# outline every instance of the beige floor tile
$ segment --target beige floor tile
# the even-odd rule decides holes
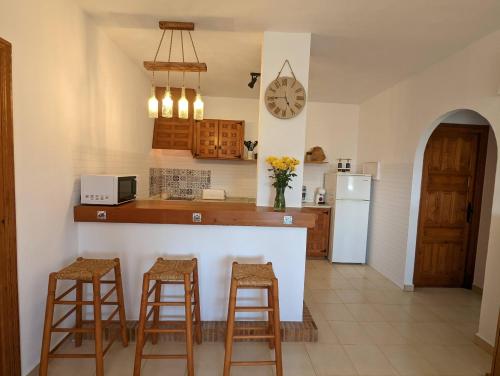
[[[337,337],[327,321],[323,319],[315,322],[318,328],[318,343],[329,344],[339,344],[339,341]]]
[[[316,376],[312,363],[307,351],[305,344],[301,343],[283,343],[282,349],[283,351],[283,371],[285,375],[290,376]]]
[[[354,317],[344,304],[340,303],[333,303],[331,304],[321,304],[319,305],[325,319],[329,321],[355,321]]]
[[[397,373],[391,365],[389,361],[378,347],[373,345],[345,345],[344,348],[359,374],[364,375],[396,375]]]
[[[204,343],[200,345],[195,345],[194,349],[195,363],[195,372],[202,370],[209,369],[217,372],[218,375],[222,374],[224,358],[225,351],[223,343]]]
[[[405,310],[399,305],[385,304],[372,304],[375,310],[377,310],[383,317],[385,322],[414,322],[413,317]]]
[[[349,375],[356,375],[356,371],[353,365],[342,346],[338,345],[320,344],[306,344],[306,348],[313,365],[317,376]]]
[[[338,290],[337,293],[338,296],[343,303],[366,303],[367,301],[365,296],[360,290],[350,289],[346,289],[342,290]]]
[[[358,322],[384,322],[384,317],[370,304],[346,304],[346,306],[349,311],[354,317]]]
[[[400,375],[437,375],[437,372],[427,360],[412,347],[408,345],[384,345],[379,347],[388,359],[392,365]]]
[[[381,345],[397,345],[406,344],[408,341],[394,328],[390,324],[382,322],[362,322],[361,325],[365,331],[371,339],[374,344]]]
[[[186,374],[187,366],[185,359],[168,359],[164,360],[151,359],[143,361],[142,373],[141,374],[145,376],[154,375],[158,375],[168,369],[169,375],[174,376],[183,376]],[[144,352],[146,355],[147,353],[154,354],[185,354],[186,350],[185,343],[179,342],[170,342],[160,341],[155,345],[150,345]]]
[[[136,351],[135,343],[130,343],[127,348],[122,347],[120,343],[115,343],[106,355],[104,363],[105,375],[108,376],[119,376],[132,374],[134,367],[135,349]]]
[[[354,322],[331,321],[329,323],[331,327],[339,342],[344,345],[349,344],[373,344],[374,342],[360,323]]]
[[[318,289],[311,292],[312,298],[314,302],[321,303],[341,303],[342,301],[339,296],[338,293],[333,290],[329,289],[321,290]]]
[[[424,305],[420,304],[409,304],[411,305],[406,305],[401,308],[409,313],[413,320],[417,322],[442,322],[443,320]]]
[[[439,375],[481,375],[476,364],[471,364],[469,358],[463,358],[463,354],[459,354],[448,346],[437,345],[416,346],[416,349],[432,366],[436,370]]]
[[[274,360],[274,350],[269,349],[268,344],[264,342],[236,342],[233,346],[233,353],[232,360],[235,361]],[[269,376],[273,375],[273,367],[269,366],[249,367],[239,367],[232,367],[231,374],[233,376],[246,376],[248,375],[255,376],[256,374],[264,376]]]

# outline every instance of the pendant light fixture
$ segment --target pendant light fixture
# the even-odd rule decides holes
[[[149,118],[158,118],[158,111],[159,103],[156,97],[155,93],[155,89],[154,85],[152,85],[151,90],[151,95],[148,101],[148,112]]]
[[[152,95],[148,102],[149,116],[153,118],[158,118],[158,100],[154,94],[155,90],[154,85],[154,77],[155,71],[167,71],[167,85],[164,96],[161,100],[161,116],[167,118],[173,117],[173,109],[174,103],[170,87],[170,71],[178,71],[183,73],[182,81],[181,96],[177,104],[177,116],[182,119],[188,119],[190,115],[189,112],[190,103],[186,97],[185,76],[186,72],[198,72],[198,87],[196,93],[196,97],[192,108],[194,109],[193,118],[196,120],[202,120],[204,115],[204,104],[202,100],[200,90],[201,72],[207,72],[207,67],[205,63],[200,63],[197,54],[191,33],[194,28],[194,23],[182,22],[160,21],[159,25],[163,32],[153,61],[144,61],[144,67],[153,73],[153,82]],[[171,56],[173,41],[173,34],[174,30],[179,30],[180,34],[182,54],[182,62],[171,62]],[[169,53],[168,62],[157,61],[158,54],[162,44],[166,30],[171,30]],[[194,53],[196,57],[196,62],[185,62],[183,35],[183,31],[188,31]]]
[[[202,100],[200,90],[200,73],[198,76],[198,86],[195,100],[193,104],[194,110],[194,116],[193,116],[195,120],[203,120],[204,114],[204,103]]]

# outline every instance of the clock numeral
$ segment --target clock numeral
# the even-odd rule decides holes
[[[279,81],[277,80],[275,80],[274,83],[274,85],[277,89],[281,87],[281,85]]]
[[[274,102],[270,102],[269,101],[268,105],[272,110],[275,106],[276,108],[276,103]]]
[[[275,97],[269,96],[267,97],[267,101],[274,101]]]
[[[282,112],[282,116],[285,117],[286,115],[286,109],[283,109]]]
[[[299,111],[302,107],[303,106],[299,103],[295,103],[295,106]]]
[[[287,78],[283,78],[281,82],[283,86],[287,86],[288,80],[287,82]]]
[[[296,100],[304,100],[304,96],[298,96],[297,95]]]
[[[275,107],[277,108],[273,111],[275,115],[276,113],[276,115],[280,112],[280,108],[279,107]]]
[[[274,93],[277,91],[273,88],[271,87],[270,87],[269,86],[268,90]]]
[[[303,92],[303,88],[299,88],[295,90],[295,93],[298,93]]]
[[[290,107],[290,111],[293,117],[295,115],[295,111],[291,108]]]

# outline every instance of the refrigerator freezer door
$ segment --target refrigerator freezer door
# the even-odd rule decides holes
[[[329,254],[329,259],[332,262],[347,263],[366,263],[366,257],[367,235],[368,228],[369,208],[370,202],[358,200],[336,200],[334,207],[334,217],[331,232],[331,248]]]
[[[340,174],[337,176],[336,193],[336,200],[370,200],[371,180],[371,176],[360,175],[356,175]]]

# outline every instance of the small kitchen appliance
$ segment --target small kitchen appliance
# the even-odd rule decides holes
[[[108,205],[116,205],[135,200],[137,192],[137,175],[81,175],[81,204]]]
[[[325,204],[326,194],[326,192],[324,188],[317,188],[315,195],[315,204],[316,204],[320,205]]]

